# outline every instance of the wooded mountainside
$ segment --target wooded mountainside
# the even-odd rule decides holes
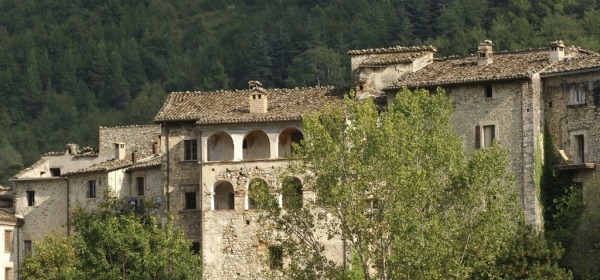
[[[479,41],[489,38],[495,42],[494,50],[510,50],[544,46],[551,40],[562,39],[569,45],[575,45],[594,50],[600,49],[600,1],[594,0],[276,0],[149,0],[143,1],[121,0],[34,0],[8,1],[0,1],[0,163],[0,185],[21,169],[37,160],[42,152],[63,150],[66,143],[97,147],[97,126],[107,126],[150,123],[168,92],[193,90],[244,89],[250,79],[260,80],[266,87],[286,87],[328,85],[347,85],[349,78],[349,60],[346,53],[349,49],[430,44],[437,47],[440,55],[466,55],[474,52]]]

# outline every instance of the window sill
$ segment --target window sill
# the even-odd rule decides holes
[[[586,105],[586,103],[571,103],[566,105],[568,106],[566,107],[582,107]]]
[[[557,165],[557,169],[560,170],[592,170],[596,168],[596,163],[591,162],[589,163],[585,163],[569,164]]]
[[[196,163],[200,160],[181,160],[178,162],[187,163]]]

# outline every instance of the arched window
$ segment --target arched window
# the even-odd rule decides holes
[[[216,161],[233,160],[234,154],[234,148],[233,141],[230,135],[224,132],[218,132],[213,134],[208,138],[207,153],[207,161]]]
[[[230,210],[234,209],[234,189],[232,184],[228,181],[224,181],[217,184],[214,191],[215,192],[214,197],[214,207],[216,211],[223,210]]]
[[[263,209],[277,205],[277,201],[270,192],[271,190],[268,184],[262,179],[257,178],[252,180],[251,180],[248,186],[247,199],[247,203],[248,209]]]
[[[302,208],[303,204],[303,190],[301,181],[295,177],[286,177],[282,183],[282,207],[286,209],[295,209]]]
[[[258,159],[264,159],[270,157],[270,142],[268,137],[266,133],[261,130],[254,130],[247,134],[243,141],[243,159],[247,160]]]
[[[294,143],[299,146],[303,138],[303,134],[298,129],[294,128],[285,128],[280,134],[278,138],[279,149],[278,156],[281,158],[291,155],[294,151]]]

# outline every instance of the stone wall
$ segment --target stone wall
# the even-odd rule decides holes
[[[115,154],[115,149],[114,144],[118,142],[122,142],[126,144],[126,156],[129,156],[135,150],[142,151],[151,152],[152,144],[160,139],[161,128],[160,125],[134,125],[132,126],[104,127],[99,127],[99,153],[102,158],[113,158]]]
[[[544,80],[544,90],[545,98],[544,107],[546,119],[551,135],[553,143],[558,150],[564,150],[571,160],[574,158],[574,143],[572,143],[572,137],[574,133],[586,134],[586,162],[596,162],[600,157],[600,107],[596,106],[600,103],[600,78],[596,75],[592,73],[583,75],[570,75],[546,78]],[[572,104],[569,89],[572,86],[581,86],[584,92],[585,103],[579,104]],[[586,181],[592,178],[598,167],[594,169],[579,169],[577,173],[576,181],[583,182],[586,186]]]
[[[21,243],[25,240],[39,240],[50,233],[55,232],[66,234],[66,229],[65,227],[67,219],[67,208],[65,203],[67,186],[67,182],[60,177],[55,179],[34,180],[26,181],[18,181],[14,182],[15,194],[15,216],[25,218],[25,223],[21,230],[20,237]],[[35,191],[35,206],[28,206],[26,191]]]
[[[492,84],[493,98],[485,98],[485,84],[475,84],[447,87],[446,91],[455,108],[453,116],[453,124],[467,152],[475,151],[475,132],[476,126],[492,125],[496,126],[496,138],[502,147],[508,149],[510,162],[515,174],[516,186],[520,191],[522,204],[525,211],[525,218],[528,223],[539,228],[542,224],[541,210],[538,199],[539,194],[535,184],[534,161],[536,148],[541,149],[541,144],[542,111],[540,105],[541,90],[539,76],[530,81],[497,82]]]

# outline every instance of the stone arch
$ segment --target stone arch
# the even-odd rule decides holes
[[[257,193],[259,192],[264,193],[264,190],[268,192],[270,188],[266,181],[264,179],[260,178],[253,178],[253,179],[249,181],[248,186],[247,184],[246,201],[247,209],[258,209],[260,208],[258,202],[252,197],[255,192]]]
[[[243,160],[261,159],[270,158],[270,142],[269,138],[265,132],[261,130],[252,130],[244,137],[242,149],[243,149]]]
[[[297,209],[303,207],[303,188],[301,180],[296,177],[290,177],[285,178],[282,183],[282,207],[286,209]]]
[[[234,188],[232,184],[228,181],[220,181],[215,184],[214,191],[214,210],[220,211],[221,210],[232,210],[235,208],[234,203],[235,203],[234,192]]]
[[[289,127],[281,131],[278,138],[278,157],[283,158],[290,155],[294,152],[293,147],[293,143],[300,144],[300,142],[303,138],[303,133],[298,129],[293,127]]]
[[[234,147],[232,137],[228,133],[224,132],[216,132],[209,137],[207,141],[207,161],[216,161],[233,160],[234,156]]]

